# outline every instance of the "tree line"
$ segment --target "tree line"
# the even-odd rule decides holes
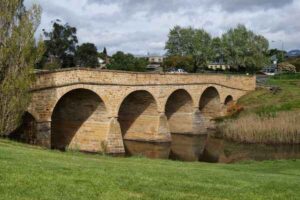
[[[43,30],[44,41],[45,51],[40,62],[36,64],[36,68],[41,69],[45,69],[50,70],[62,68],[83,67],[97,68],[100,64],[99,62],[99,58],[104,61],[108,69],[116,70],[137,71],[145,71],[148,63],[146,59],[138,58],[135,57],[131,54],[127,54],[121,51],[116,52],[113,56],[109,58],[105,47],[102,52],[98,52],[96,45],[92,43],[85,43],[78,45],[77,31],[76,27],[70,26],[68,23],[64,24],[58,19],[53,22],[52,30],[48,32],[45,30]]]
[[[269,45],[268,41],[264,36],[256,34],[252,31],[247,29],[244,25],[238,25],[237,27],[230,29],[220,37],[213,38],[208,32],[203,29],[197,29],[190,27],[184,27],[176,26],[170,30],[167,41],[165,46],[167,57],[165,64],[165,67],[170,67],[179,66],[190,72],[196,72],[200,69],[201,70],[205,69],[209,63],[214,62],[227,64],[231,66],[233,70],[240,71],[254,72],[268,64],[269,64],[268,53]]]

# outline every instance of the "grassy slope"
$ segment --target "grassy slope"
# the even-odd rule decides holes
[[[151,160],[143,158],[114,158],[96,155],[86,155],[78,153],[66,153],[44,150],[3,140],[0,140],[0,199],[10,200],[29,199],[99,199],[295,199],[300,198],[300,160],[255,162],[230,165],[199,163],[186,163],[164,160]]]
[[[278,86],[282,89],[277,94],[273,94],[268,90],[264,89],[260,89],[250,93],[239,100],[238,103],[243,106],[245,110],[244,114],[251,113],[263,114],[266,113],[266,114],[274,112],[283,111],[289,111],[296,110],[300,109],[300,73],[292,78],[288,76],[284,76],[272,78],[268,80],[268,84],[274,86]]]

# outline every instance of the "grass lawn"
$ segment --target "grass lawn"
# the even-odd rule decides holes
[[[259,114],[268,114],[277,112],[282,111],[291,111],[300,109],[300,74],[295,75],[279,75],[269,79],[268,81],[268,85],[280,87],[281,90],[274,94],[266,89],[259,89],[244,96],[237,103],[241,105],[246,109],[242,114],[254,113]]]
[[[188,163],[165,160],[153,160],[142,158],[116,158],[105,156],[76,153],[69,152],[65,153],[47,150],[43,150],[39,148],[16,143],[5,140],[0,140],[0,199],[8,200],[47,199],[62,199],[66,200],[83,199],[91,200],[96,199],[231,199],[300,199],[300,160],[255,162],[251,162],[236,164],[228,164]]]

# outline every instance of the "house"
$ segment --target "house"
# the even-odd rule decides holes
[[[164,56],[156,55],[149,55],[149,53],[147,57],[149,64],[147,66],[147,70],[150,71],[163,71],[162,65],[165,57]]]

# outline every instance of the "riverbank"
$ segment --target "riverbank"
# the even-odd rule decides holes
[[[187,163],[164,160],[153,160],[142,158],[116,158],[104,156],[68,152],[64,153],[41,149],[37,147],[15,143],[10,141],[0,140],[0,175],[1,179],[0,186],[0,198],[5,200],[32,199],[114,199],[297,199],[300,195],[300,191],[295,189],[300,185],[300,160],[278,161],[252,162],[234,164],[229,164]]]
[[[300,144],[300,74],[296,74],[294,75],[281,75],[270,78],[265,86],[247,94],[238,101],[237,104],[241,111],[223,119],[218,124],[218,131],[222,137],[238,142],[249,143],[278,144]]]

